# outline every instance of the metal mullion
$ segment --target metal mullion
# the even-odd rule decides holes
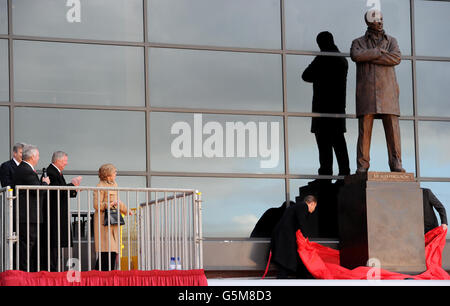
[[[15,35],[11,34],[10,36],[12,40],[33,41],[37,42],[60,43],[82,44],[95,45],[103,45],[116,46],[143,47],[145,43],[141,42],[123,41],[106,40],[102,40],[84,39],[55,37],[37,36],[19,35]]]
[[[412,78],[413,100],[413,111],[414,121],[413,121],[415,152],[415,163],[416,177],[420,177],[420,160],[419,135],[418,124],[419,126],[418,117],[417,89],[417,80],[416,57],[415,34],[415,7],[414,0],[410,0],[410,20],[411,42],[412,68]]]
[[[10,105],[9,110],[9,138],[10,144],[9,148],[11,148],[14,142],[14,71],[13,58],[13,40],[12,36],[13,32],[12,7],[12,0],[7,0],[8,12],[8,52],[9,86],[9,101]],[[12,153],[10,150],[10,156],[12,159]]]
[[[92,110],[115,111],[120,111],[141,112],[146,111],[146,107],[132,106],[123,106],[93,105],[71,104],[55,104],[49,103],[27,102],[19,102],[15,103],[16,107],[37,108],[61,109],[69,109],[88,110]]]
[[[266,116],[281,116],[285,113],[281,111],[265,111],[243,110],[233,110],[219,109],[197,108],[193,108],[171,107],[150,107],[150,112],[160,112],[183,113],[197,113],[208,114],[231,115],[243,115]]]
[[[151,186],[151,175],[150,152],[150,114],[151,109],[150,104],[149,71],[149,38],[148,17],[147,13],[148,9],[147,4],[147,0],[143,0],[143,22],[144,44],[144,70],[145,92],[145,106],[146,110],[145,121],[146,148],[146,186],[149,187]]]
[[[280,0],[280,23],[281,36],[282,62],[282,79],[283,101],[283,125],[284,133],[283,131],[284,143],[284,160],[285,184],[285,195],[286,203],[289,203],[290,199],[290,186],[288,177],[289,173],[289,154],[288,131],[288,118],[287,89],[287,70],[286,63],[287,59],[286,50],[285,20],[285,5],[284,0]]]
[[[175,44],[167,43],[149,43],[144,44],[150,48],[158,48],[177,49],[181,49],[203,51],[231,52],[248,53],[255,53],[276,54],[280,54],[283,52],[279,49],[275,49],[253,48],[229,47],[224,46],[204,45]]]
[[[152,172],[152,176],[156,176],[179,177],[207,177],[212,178],[210,177],[217,178],[263,178],[282,179],[286,178],[286,174],[282,173],[278,174],[268,174],[246,173],[217,173],[195,172],[168,172],[157,171]]]

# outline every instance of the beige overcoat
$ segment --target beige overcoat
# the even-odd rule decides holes
[[[119,253],[120,230],[117,225],[103,226],[104,218],[104,214],[110,202],[117,201],[117,191],[100,190],[102,191],[94,191],[93,198],[93,205],[95,210],[94,217],[94,232],[95,248],[96,252],[110,252],[108,251]],[[100,181],[97,185],[97,187],[117,187],[117,183],[114,182],[110,183],[104,181]],[[122,214],[126,214],[127,210],[126,205],[120,202],[120,210]],[[100,230],[100,246],[99,243],[99,228]],[[108,201],[108,192],[109,194],[109,202]],[[99,210],[99,203],[100,205],[100,213]]]

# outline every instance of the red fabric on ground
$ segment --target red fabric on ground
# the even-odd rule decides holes
[[[425,253],[427,270],[421,274],[413,276],[365,266],[360,267],[350,270],[339,265],[339,251],[332,249],[310,241],[301,234],[300,230],[296,232],[297,238],[298,252],[303,262],[311,274],[318,279],[392,279],[390,280],[410,278],[421,280],[450,280],[450,276],[442,267],[442,253],[445,246],[447,230],[445,230],[440,226],[428,232],[425,236]]]
[[[96,271],[80,272],[79,282],[69,280],[76,277],[75,271],[71,271],[68,278],[68,272],[45,272],[29,273],[21,271],[7,271],[0,274],[0,286],[206,286],[208,285],[204,270],[180,270],[162,271],[158,270],[146,271],[140,271],[135,270],[131,271],[112,271],[106,272]]]

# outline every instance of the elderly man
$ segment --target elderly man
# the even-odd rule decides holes
[[[39,198],[36,190],[21,190],[18,195],[19,217],[19,266],[20,270],[25,271],[33,272],[37,270],[37,229],[43,219],[44,192],[39,193]],[[34,145],[26,145],[23,147],[22,160],[14,175],[13,180],[13,186],[24,185],[49,185],[51,180],[47,177],[39,179],[35,169],[39,160],[39,150]]]
[[[50,228],[50,270],[54,272],[58,271],[58,253],[61,254],[61,248],[73,247],[73,242],[72,235],[69,229],[70,228],[69,209],[69,196],[73,198],[77,196],[77,192],[73,190],[69,192],[65,191],[59,191],[59,203],[58,200],[58,191],[50,191],[50,221],[47,220],[47,214],[45,211],[44,220],[43,232],[47,233],[48,228]],[[71,183],[67,183],[62,172],[68,163],[68,154],[62,151],[55,151],[52,156],[52,162],[47,168],[47,172],[51,182],[50,186],[79,186],[82,179],[80,176],[72,179]],[[48,245],[48,241],[45,241],[42,245],[44,254],[47,252]],[[42,266],[48,269],[48,263],[43,261]],[[43,237],[47,240],[47,234]],[[44,210],[48,209],[44,206]]]
[[[0,167],[0,176],[1,186],[4,187],[10,186],[11,188],[13,185],[13,177],[15,172],[19,165],[22,161],[22,153],[24,145],[23,143],[16,143],[13,147],[13,158],[10,160],[3,163]]]
[[[365,20],[368,27],[365,35],[353,41],[351,48],[351,58],[357,65],[356,112],[359,122],[359,133],[357,149],[357,173],[366,173],[370,166],[370,146],[373,123],[374,118],[382,118],[387,144],[390,170],[394,172],[406,172],[402,167],[400,131],[399,126],[399,90],[394,67],[401,62],[401,54],[396,39],[386,34],[383,28],[383,18],[381,12],[374,10],[370,10],[365,15]]]

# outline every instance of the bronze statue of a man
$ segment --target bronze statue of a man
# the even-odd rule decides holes
[[[402,167],[401,152],[401,144],[399,124],[399,90],[394,67],[401,62],[401,54],[396,39],[386,34],[383,28],[383,18],[380,11],[370,10],[365,15],[365,20],[368,27],[365,35],[354,40],[351,47],[351,58],[357,65],[356,112],[359,122],[359,134],[357,148],[357,173],[366,173],[370,166],[370,147],[373,121],[376,117],[382,119],[386,138],[390,170],[394,172],[406,172]]]

